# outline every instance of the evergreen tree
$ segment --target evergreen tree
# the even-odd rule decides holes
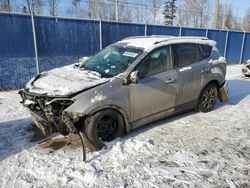
[[[176,0],[167,0],[165,3],[163,14],[164,16],[164,24],[167,25],[171,25],[172,27],[174,19],[176,16],[176,12],[177,8],[176,4]]]

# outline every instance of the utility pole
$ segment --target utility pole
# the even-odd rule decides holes
[[[7,0],[8,7],[8,11],[11,12],[11,9],[10,0]]]
[[[218,27],[218,19],[219,5],[219,0],[214,0],[214,18],[213,23],[214,29],[217,29]]]
[[[116,0],[116,22],[120,21],[119,20],[118,7],[118,0]]]

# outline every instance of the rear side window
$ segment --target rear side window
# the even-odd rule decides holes
[[[201,44],[199,45],[200,49],[199,47],[200,51],[200,60],[206,59],[206,58],[210,57],[212,49],[212,46]]]
[[[175,44],[174,47],[177,63],[180,67],[194,63],[197,63],[195,62],[199,61],[199,51],[198,46],[197,44],[187,43],[182,43],[180,44]]]

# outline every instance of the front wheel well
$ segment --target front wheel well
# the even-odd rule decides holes
[[[112,107],[107,107],[99,109],[94,110],[89,112],[89,113],[82,115],[84,116],[79,117],[79,120],[74,123],[76,128],[76,130],[81,131],[82,131],[83,126],[82,126],[85,122],[86,119],[95,114],[101,111],[106,110],[113,110],[120,114],[123,120],[124,124],[124,128],[126,132],[127,133],[128,133],[130,129],[129,128],[128,117],[126,113],[124,112],[120,112],[123,110],[119,110],[119,108],[111,106]]]
[[[82,125],[82,129],[92,146],[92,150],[98,150],[102,148],[105,144],[103,143],[106,141],[110,141],[118,137],[122,136],[125,132],[125,122],[122,113],[115,109],[111,108],[104,108],[106,109],[101,109],[89,115],[85,120],[84,125]]]
[[[116,108],[108,107],[110,108],[106,108],[100,109],[96,111],[95,111],[88,115],[89,116],[90,116],[101,111],[110,110],[116,111],[116,112],[120,114],[123,120],[125,126],[126,122],[125,119],[124,114],[117,109]]]

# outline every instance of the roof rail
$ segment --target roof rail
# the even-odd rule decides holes
[[[151,36],[129,36],[131,37],[127,37],[121,40],[131,39],[142,38],[149,38]]]
[[[180,36],[176,37],[169,37],[169,38],[165,40],[157,41],[154,43],[155,45],[160,43],[172,40],[176,40],[187,39],[197,39],[204,40],[208,40],[208,38],[206,37],[202,37],[188,36]]]
[[[166,35],[148,35],[146,36],[133,36],[124,38],[123,40],[128,39],[145,38],[155,38],[153,37],[158,38],[171,38],[174,36]]]

